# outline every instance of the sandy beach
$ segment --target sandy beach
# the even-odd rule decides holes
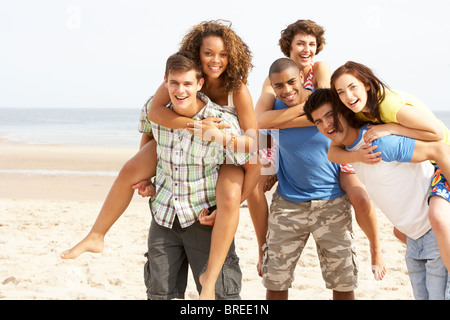
[[[61,252],[73,246],[86,235],[93,223],[114,179],[114,172],[118,172],[125,161],[138,150],[130,148],[116,148],[33,145],[0,141],[0,299],[133,299],[146,300],[146,289],[143,282],[143,272],[150,215],[147,200],[135,195],[129,208],[108,233],[105,243],[105,250],[99,254],[85,253],[75,260],[63,260],[58,257]],[[379,234],[388,271],[384,279],[378,282],[374,280],[371,271],[368,242],[360,229],[354,221],[355,246],[358,256],[359,270],[359,286],[355,293],[357,299],[366,300],[409,300],[413,299],[411,287],[404,260],[405,247],[392,235],[392,224],[378,211]],[[265,290],[256,271],[257,245],[253,228],[247,208],[243,207],[240,214],[240,222],[236,238],[236,245],[243,274],[242,299],[265,300]],[[296,270],[295,281],[290,292],[290,299],[309,300],[331,300],[331,292],[325,288],[320,271],[314,241],[310,239]],[[197,299],[198,295],[191,280],[186,293],[186,299]]]

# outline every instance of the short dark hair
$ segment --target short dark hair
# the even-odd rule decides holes
[[[319,88],[314,91],[308,98],[304,106],[304,112],[310,122],[315,123],[311,113],[318,109],[324,105],[330,103],[332,107],[335,126],[339,132],[342,128],[338,116],[340,112],[347,121],[349,125],[355,128],[360,128],[364,123],[356,117],[356,114],[347,108],[339,108],[333,100],[333,94],[331,88]]]
[[[292,60],[288,58],[280,58],[274,61],[269,69],[269,76],[275,73],[280,73],[287,69],[292,68],[294,68],[299,71],[299,74],[301,71],[297,64]]]
[[[187,72],[193,70],[196,72],[196,77],[199,81],[203,76],[202,70],[200,65],[196,61],[191,53],[187,51],[181,51],[172,55],[167,59],[166,64],[165,75],[167,79],[170,72],[175,71],[180,71]]]
[[[318,88],[310,95],[305,103],[304,107],[304,111],[309,121],[313,122],[314,124],[314,120],[312,117],[312,112],[319,108],[325,104],[328,103],[332,104],[332,94],[331,89],[327,88]]]

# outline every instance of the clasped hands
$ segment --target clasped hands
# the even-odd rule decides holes
[[[202,120],[194,120],[193,122],[187,123],[187,128],[184,128],[195,135],[205,141],[216,141],[216,138],[220,137],[221,139],[223,136],[222,131],[219,129],[229,128],[232,126],[225,123],[221,123],[222,119],[215,117],[209,117],[211,118],[206,118]]]

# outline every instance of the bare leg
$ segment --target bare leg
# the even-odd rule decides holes
[[[333,300],[353,300],[355,299],[354,295],[354,291],[345,292],[341,292],[333,290]]]
[[[431,225],[436,237],[441,257],[443,262],[447,269],[450,270],[450,205],[448,201],[443,198],[439,196],[432,196],[430,200],[429,211],[429,218]]]
[[[248,207],[252,221],[256,234],[258,246],[258,257],[257,268],[259,276],[262,276],[261,267],[263,252],[262,247],[266,241],[266,236],[268,225],[268,204],[265,195],[264,189],[265,181],[271,177],[267,175],[261,175],[257,184],[252,193],[248,196],[247,201]]]
[[[241,199],[242,188],[244,177],[244,173],[242,168],[234,165],[224,164],[221,167],[216,188],[217,214],[211,236],[211,244],[209,257],[206,271],[200,277],[200,282],[202,286],[202,290],[199,298],[205,300],[215,300],[215,284],[228,252],[236,232],[239,220],[239,210]]]
[[[410,161],[414,163],[421,162],[428,160],[434,160],[441,170],[442,174],[446,177],[450,177],[450,146],[440,142],[433,142],[417,140],[415,142],[415,147],[412,159]]]
[[[386,272],[385,263],[381,251],[378,234],[376,211],[368,196],[364,186],[359,180],[355,174],[349,174],[341,172],[340,177],[340,182],[342,189],[346,192],[350,202],[354,209],[356,219],[358,224],[365,234],[369,241],[371,256],[372,271],[376,280],[382,280]]]
[[[438,196],[432,196],[430,200],[429,213],[430,222],[437,239],[438,245],[442,259],[448,271],[450,268],[450,211],[448,208],[448,201]],[[428,160],[435,160],[436,163],[447,181],[450,181],[447,177],[450,177],[450,146],[440,142],[429,142],[418,140],[416,139],[414,153],[411,162],[420,162]]]
[[[288,300],[288,290],[282,291],[274,291],[266,289],[266,300]]]
[[[126,209],[131,201],[134,191],[132,187],[135,183],[149,178],[155,175],[157,159],[156,154],[156,144],[153,139],[141,149],[129,160],[125,164],[120,171],[109,192],[94,224],[87,236],[72,248],[61,253],[60,257],[64,259],[73,259],[86,252],[100,253],[104,247],[104,237],[110,228]]]

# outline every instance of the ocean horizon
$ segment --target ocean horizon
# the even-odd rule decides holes
[[[68,145],[110,147],[123,147],[138,148],[140,143],[140,134],[138,129],[141,107],[137,108],[122,108],[118,109],[96,108],[62,108],[58,109],[52,108],[0,108],[0,136],[7,141],[35,144],[52,145]],[[450,128],[450,111],[439,111],[433,113]]]
[[[0,136],[7,141],[41,145],[67,145],[90,146],[119,147],[139,147],[141,135],[138,131],[138,127],[141,108],[125,108],[117,109],[95,108],[0,108]]]
[[[104,109],[70,108],[57,109],[47,108],[42,109],[38,108],[0,108],[0,138],[7,141],[24,143],[32,145],[67,145],[78,146],[138,148],[140,143],[140,134],[138,128],[141,108]],[[86,172],[80,171],[56,170],[4,170],[0,167],[0,174],[53,175],[89,175],[116,176],[119,172],[97,171],[90,171]],[[439,111],[434,113],[450,128],[450,111]]]

